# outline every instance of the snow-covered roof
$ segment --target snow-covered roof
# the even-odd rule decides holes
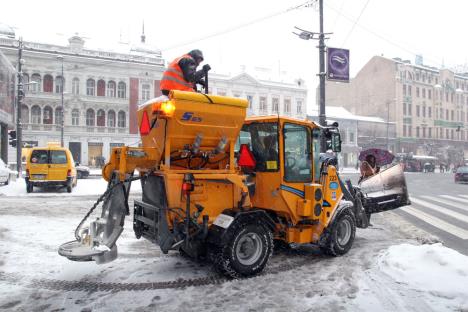
[[[9,26],[5,24],[0,22],[0,37],[2,36],[11,37],[9,38],[13,38],[15,37],[15,33],[12,27]]]
[[[362,121],[381,123],[385,123],[386,121],[380,117],[362,116],[353,114],[343,107],[339,106],[325,106],[325,113],[327,118],[331,118]],[[315,117],[319,116],[319,111],[318,106],[312,109],[310,116]]]

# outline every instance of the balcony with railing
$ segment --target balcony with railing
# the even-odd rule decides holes
[[[65,125],[64,128],[66,134],[76,134],[93,133],[128,134],[130,130],[126,127],[113,127],[91,126],[87,126],[85,125],[81,126],[69,125]],[[61,129],[61,125],[49,124],[39,124],[23,123],[22,127],[24,131],[34,131],[53,132],[60,133]]]

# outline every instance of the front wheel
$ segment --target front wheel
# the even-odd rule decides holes
[[[232,234],[228,243],[221,247],[213,247],[216,249],[212,255],[212,259],[216,268],[222,273],[226,275],[234,278],[251,276],[257,274],[263,270],[267,263],[273,251],[273,236],[271,231],[261,224],[247,224],[242,221],[237,224],[233,225],[233,228],[229,230]]]
[[[348,208],[340,212],[339,214],[324,234],[326,238],[321,246],[322,251],[330,255],[334,256],[338,256],[346,254],[350,249],[354,241],[356,229],[356,224],[354,215],[352,211]]]
[[[33,192],[33,187],[32,183],[28,182],[27,181],[26,188],[27,193],[29,193]]]

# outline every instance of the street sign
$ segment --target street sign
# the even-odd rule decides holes
[[[328,80],[344,82],[349,82],[349,50],[345,49],[333,48],[328,47],[327,52],[327,78]]]

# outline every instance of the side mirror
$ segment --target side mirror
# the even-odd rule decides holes
[[[333,132],[331,135],[331,148],[333,152],[341,152],[341,140],[340,133],[338,132]]]

